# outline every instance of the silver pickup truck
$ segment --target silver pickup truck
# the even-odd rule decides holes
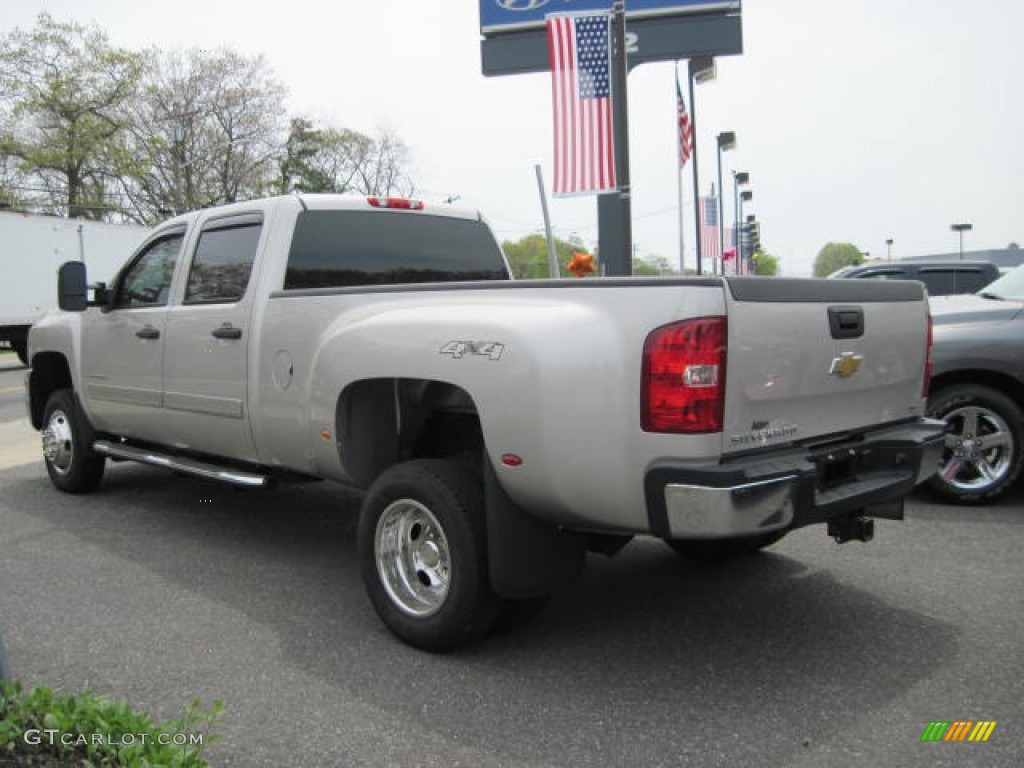
[[[496,238],[478,213],[402,199],[299,195],[246,202],[182,215],[158,226],[109,286],[97,285],[90,301],[82,264],[66,263],[57,278],[60,307],[31,329],[28,406],[54,486],[72,494],[96,488],[107,458],[151,463],[243,486],[261,487],[282,476],[331,480],[366,491],[357,532],[362,572],[371,601],[388,628],[421,649],[448,650],[476,639],[507,617],[535,612],[551,591],[579,576],[587,550],[613,554],[636,534],[659,537],[685,556],[719,557],[755,551],[798,527],[822,523],[837,541],[871,539],[874,517],[902,515],[902,497],[937,470],[945,424],[924,417],[930,334],[928,306],[919,283],[752,278],[596,279],[512,282]]]

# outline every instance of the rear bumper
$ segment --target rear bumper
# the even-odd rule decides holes
[[[730,460],[718,465],[697,467],[683,463],[664,462],[651,467],[645,475],[645,495],[652,534],[665,538],[711,539],[753,535],[808,525],[853,512],[871,516],[873,508],[889,517],[893,501],[897,502],[937,470],[942,455],[945,422],[923,418],[913,422],[879,428],[845,441],[820,447],[794,448]]]

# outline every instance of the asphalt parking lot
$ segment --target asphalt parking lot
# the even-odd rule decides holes
[[[123,697],[164,720],[193,698],[225,700],[222,739],[206,752],[214,766],[1019,766],[1024,755],[1024,605],[1021,554],[1024,543],[1024,487],[996,506],[969,510],[912,498],[905,523],[878,521],[876,541],[835,546],[820,528],[800,530],[756,558],[715,567],[687,563],[656,541],[636,541],[616,558],[591,557],[584,579],[557,594],[536,622],[457,654],[437,657],[401,646],[379,623],[362,591],[354,551],[356,497],[328,484],[284,486],[269,492],[244,492],[146,467],[113,465],[98,493],[81,498],[53,491],[39,459],[24,463],[35,439],[8,409],[12,371],[0,375],[0,437],[5,458],[0,469],[0,624],[14,676],[25,682]],[[922,732],[934,720],[993,720],[999,723],[986,743],[921,743]]]

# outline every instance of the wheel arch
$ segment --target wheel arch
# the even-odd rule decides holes
[[[942,389],[955,385],[977,385],[986,386],[999,392],[1012,400],[1024,410],[1024,388],[1019,380],[1012,376],[999,371],[972,368],[944,372],[932,378],[929,390],[929,396],[933,397]]]
[[[32,361],[32,366],[29,376],[29,389],[28,406],[30,421],[36,430],[42,429],[44,412],[47,400],[56,391],[62,389],[73,389],[73,381],[69,364],[65,356],[59,352],[45,351],[36,354]]]
[[[452,383],[428,379],[392,378],[372,378],[352,382],[346,386],[337,399],[335,414],[335,431],[340,463],[346,475],[358,486],[367,487],[387,468],[403,461],[420,458],[441,458],[465,452],[480,453],[483,449],[483,438],[476,403],[466,390]]]

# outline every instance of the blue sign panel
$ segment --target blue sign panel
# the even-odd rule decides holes
[[[544,26],[545,17],[551,14],[611,10],[613,0],[480,0],[481,31],[485,33]],[[627,17],[666,15],[713,10],[720,11],[737,10],[740,6],[740,0],[625,0]]]

